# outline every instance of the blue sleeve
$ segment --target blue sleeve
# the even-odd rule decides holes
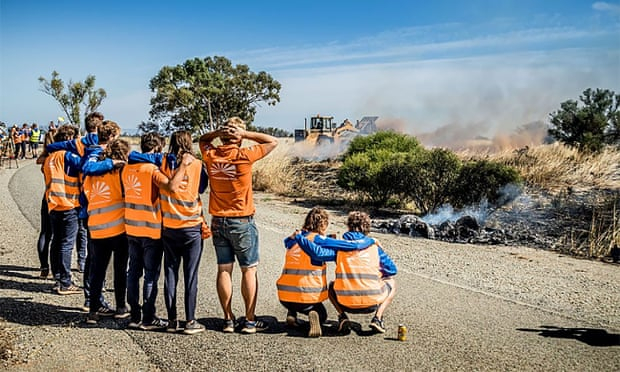
[[[396,266],[392,260],[386,252],[379,246],[380,269],[381,273],[382,273],[382,277],[389,277],[397,274],[397,270]]]
[[[150,163],[155,165],[161,167],[162,162],[163,158],[163,154],[159,153],[142,153],[135,151],[131,151],[128,158],[128,164],[143,163]]]
[[[199,193],[204,193],[208,185],[208,175],[206,171],[204,166],[201,166],[200,182],[199,187]]]
[[[284,244],[286,249],[289,249],[296,244],[296,240],[290,237],[286,237],[284,240]]]
[[[346,251],[357,250],[366,248],[375,243],[374,239],[364,236],[362,238],[353,240],[346,240],[336,239],[319,235],[317,235],[313,242],[325,248]]]
[[[47,145],[46,148],[47,152],[51,153],[56,151],[63,150],[74,153],[74,154],[78,154],[78,153],[75,140],[71,140],[67,141],[55,142]]]
[[[97,146],[99,145],[97,133],[87,133],[86,135],[81,138],[81,142],[86,146],[84,147],[93,146]]]
[[[97,159],[99,155],[103,150],[100,148],[94,150],[89,156],[82,166],[82,172],[84,176],[95,175],[101,175],[111,171],[114,167],[112,159],[105,159],[101,161]]]
[[[80,171],[81,158],[79,155],[66,151],[64,156],[65,162],[65,170],[69,176],[78,176]]]
[[[298,244],[305,253],[309,255],[313,263],[317,262],[336,261],[336,251],[332,249],[322,247],[309,240],[302,234],[298,234],[295,238],[296,243]]]

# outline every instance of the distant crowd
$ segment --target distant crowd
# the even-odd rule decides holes
[[[120,126],[96,111],[85,117],[85,136],[79,136],[77,127],[67,124],[50,127],[43,140],[45,146],[38,155],[37,146],[18,152],[24,156],[28,150],[41,166],[45,182],[45,192],[41,201],[41,228],[37,247],[40,263],[40,278],[54,280],[52,291],[60,295],[84,294],[84,311],[88,313],[86,323],[96,325],[104,318],[129,319],[127,328],[196,334],[206,329],[196,318],[198,271],[205,239],[212,238],[217,264],[216,288],[223,314],[222,331],[251,334],[269,328],[268,323],[256,317],[259,253],[259,231],[254,219],[255,209],[252,188],[252,165],[275,149],[278,144],[276,137],[247,130],[244,121],[233,116],[218,129],[202,135],[199,140],[201,160],[194,155],[191,132],[183,130],[172,132],[165,152],[166,139],[158,133],[146,133],[141,136],[140,151],[131,151],[129,143],[120,138]],[[347,333],[351,330],[347,313],[373,314],[369,327],[377,332],[385,332],[383,314],[395,294],[396,266],[376,239],[369,237],[370,217],[364,212],[350,212],[347,222],[348,230],[341,239],[326,236],[330,218],[324,209],[316,207],[309,211],[302,227],[284,239],[285,264],[279,278],[274,278],[279,300],[287,310],[286,323],[288,327],[306,330],[309,337],[320,337],[327,319],[327,310],[322,303],[328,298],[338,313],[337,333]],[[244,317],[236,317],[232,305],[232,277],[235,261],[241,269],[241,293],[244,304]],[[34,123],[29,129],[25,123],[22,129],[10,134],[15,144],[41,142],[41,132]],[[103,297],[107,267],[113,257],[114,307]],[[155,305],[162,266],[164,274],[164,295],[167,319],[158,316]],[[181,269],[184,283],[184,322],[177,311],[177,286]],[[73,249],[77,251],[77,269],[84,274],[81,288],[74,282],[71,272]],[[208,213],[212,216],[208,223],[203,213],[201,195],[209,187]],[[327,262],[336,262],[335,280],[329,284],[326,278]],[[254,143],[250,146],[242,146],[243,139]],[[308,321],[300,319],[298,314],[306,314]]]

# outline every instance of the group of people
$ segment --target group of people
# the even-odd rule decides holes
[[[41,208],[41,232],[38,246],[42,278],[52,275],[55,280],[54,291],[61,295],[85,293],[84,311],[88,311],[87,324],[97,324],[102,317],[129,318],[129,328],[196,334],[206,329],[196,319],[198,271],[205,238],[212,237],[217,263],[216,287],[223,314],[223,332],[234,332],[239,326],[242,333],[253,334],[269,326],[255,316],[258,288],[259,240],[252,189],[252,165],[275,149],[278,143],[276,138],[263,133],[248,131],[242,119],[233,116],[218,129],[202,135],[198,141],[202,160],[195,158],[190,131],[180,130],[172,133],[165,153],[165,138],[155,132],[142,134],[140,144],[141,152],[131,151],[129,143],[120,138],[120,127],[96,111],[85,117],[86,136],[77,137],[77,128],[66,124],[55,129],[53,143],[47,144],[37,162],[42,165],[46,188]],[[370,327],[384,333],[382,314],[394,294],[395,266],[376,241],[367,236],[370,226],[369,216],[360,212],[349,215],[349,230],[341,240],[325,237],[328,220],[327,212],[315,207],[307,216],[303,229],[285,239],[286,263],[277,285],[279,299],[288,310],[287,325],[297,328],[302,324],[296,313],[308,314],[309,336],[317,338],[328,315],[322,303],[328,297],[339,313],[339,331],[346,332],[349,328],[346,313],[376,312]],[[232,275],[235,261],[241,268],[241,292],[245,307],[243,322],[239,324],[232,308]],[[105,300],[103,291],[107,268],[113,255],[115,308]],[[158,317],[155,305],[162,262],[164,274],[164,296],[168,320]],[[74,245],[78,252],[78,267],[85,275],[82,289],[71,280],[71,260]],[[181,266],[183,270],[185,321],[181,323],[177,311],[177,285]],[[327,287],[325,269],[327,261],[336,261],[336,280]],[[205,221],[200,195],[208,188],[210,225]],[[244,139],[255,143],[250,146],[241,146]],[[364,271],[358,271],[361,264],[369,265]]]
[[[29,125],[25,122],[20,129],[16,123],[8,131],[8,139],[11,141],[13,154],[12,155],[16,159],[37,158],[38,154],[38,147],[41,140],[43,139],[42,134],[43,133],[36,123]],[[0,139],[4,140],[4,136],[1,136]]]

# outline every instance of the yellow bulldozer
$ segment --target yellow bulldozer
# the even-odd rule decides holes
[[[317,115],[310,118],[310,123],[308,126],[308,120],[304,119],[304,129],[295,129],[295,142],[303,142],[319,146],[329,144],[338,144],[341,149],[345,148],[349,141],[355,137],[361,135],[373,134],[377,130],[375,123],[378,117],[365,117],[358,121],[355,125],[347,119],[341,124],[337,126],[333,116],[325,116]]]

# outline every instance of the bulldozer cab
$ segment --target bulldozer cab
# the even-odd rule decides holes
[[[333,117],[329,116],[320,116],[319,115],[310,118],[310,132],[315,133],[331,133],[334,128]]]

